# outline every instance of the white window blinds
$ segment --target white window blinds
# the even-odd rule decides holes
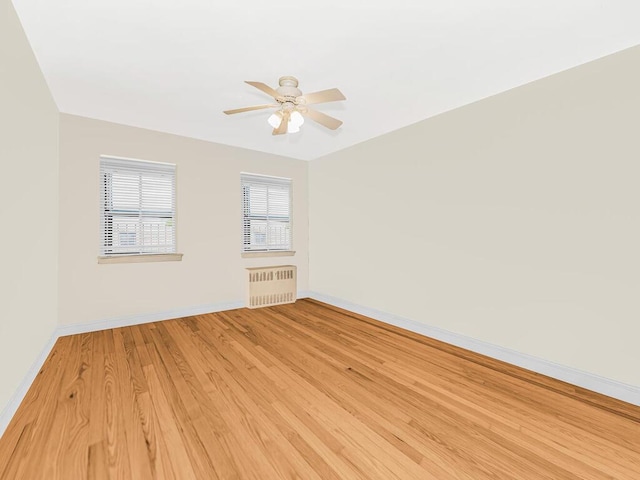
[[[115,158],[102,156],[100,160],[100,256],[136,254],[176,253],[175,217],[176,203],[176,166],[172,164]]]
[[[263,251],[291,250],[292,246],[291,203],[291,179],[242,173],[241,177],[242,195],[242,248],[244,252]]]

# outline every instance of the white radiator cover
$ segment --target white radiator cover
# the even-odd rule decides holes
[[[248,308],[258,308],[268,306],[290,303],[295,303],[297,296],[297,275],[296,266],[292,265],[282,265],[263,267],[247,268],[247,299],[246,304]]]

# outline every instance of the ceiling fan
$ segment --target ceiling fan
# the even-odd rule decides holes
[[[316,92],[304,95],[298,88],[298,80],[291,76],[284,76],[279,79],[279,87],[274,89],[261,82],[248,81],[244,82],[257,88],[273,98],[277,103],[259,105],[223,111],[228,115],[269,108],[279,108],[276,112],[270,116],[268,122],[274,128],[272,134],[276,135],[298,132],[306,117],[330,129],[335,130],[341,125],[341,121],[309,107],[308,105],[337,101],[346,100],[345,96],[336,88]]]

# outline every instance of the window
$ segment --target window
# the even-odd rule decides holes
[[[100,256],[111,256],[153,254],[170,254],[176,252],[175,216],[176,195],[175,191],[176,167],[172,164],[124,159],[102,156],[100,162]]]
[[[291,179],[242,173],[241,177],[242,195],[242,232],[243,252],[270,251],[290,251],[292,247],[291,222]]]

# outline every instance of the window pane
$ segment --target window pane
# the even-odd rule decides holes
[[[242,204],[243,220],[242,224],[243,250],[247,251],[291,250],[291,188],[289,179],[242,174],[241,178],[242,190]]]
[[[268,212],[267,205],[267,187],[265,186],[253,185],[248,186],[249,198],[248,209],[249,215],[254,216],[261,215],[266,216]]]
[[[175,165],[101,157],[100,161],[101,179],[101,246],[100,251],[101,255],[118,254],[175,253]]]

